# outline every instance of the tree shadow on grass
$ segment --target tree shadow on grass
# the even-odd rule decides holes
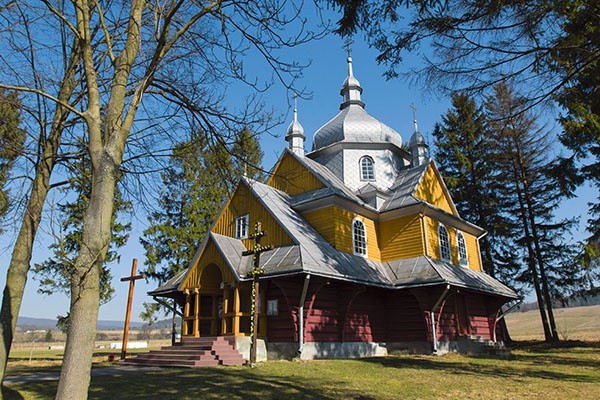
[[[4,386],[2,386],[2,398],[5,400],[24,400],[24,397],[16,391],[8,387]]]
[[[418,369],[437,370],[446,374],[484,376],[493,376],[501,378],[505,378],[517,381],[528,378],[532,378],[578,382],[600,382],[600,377],[567,372],[548,371],[546,366],[549,362],[541,362],[538,364],[533,356],[529,360],[529,364],[525,369],[522,365],[518,368],[509,361],[491,357],[464,357],[464,361],[444,361],[443,357],[431,356],[430,357],[408,358],[402,357],[366,358],[362,362],[372,363],[376,363],[388,368],[409,369]],[[492,363],[481,360],[483,359],[490,359],[497,360],[497,363]]]
[[[180,369],[149,371],[142,375],[132,375],[116,377],[94,377],[89,392],[89,398],[98,400],[119,398],[136,399],[159,399],[163,400],[202,399],[284,399],[288,400],[303,399],[316,399],[331,400],[337,398],[321,392],[320,388],[324,386],[332,387],[341,386],[342,382],[315,382],[314,378],[309,381],[300,376],[266,377],[248,368],[201,368],[189,370]],[[343,398],[354,399],[360,399],[361,393],[344,392]]]

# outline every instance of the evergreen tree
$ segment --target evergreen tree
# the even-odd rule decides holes
[[[587,225],[588,237],[580,260],[588,270],[589,282],[592,288],[600,277],[598,270],[600,266],[600,187],[600,61],[600,6],[596,0],[582,0],[584,1],[562,3],[562,13],[565,17],[562,26],[562,33],[555,46],[561,50],[551,53],[563,76],[572,78],[572,84],[568,85],[556,96],[558,101],[564,107],[566,114],[559,118],[564,130],[560,138],[561,142],[573,152],[573,159],[564,161],[580,161],[574,177],[575,183],[579,183],[576,178],[580,177],[590,182],[597,192],[596,201],[590,203],[590,211]],[[573,174],[564,174],[574,169],[563,167],[561,176],[573,179]]]
[[[140,240],[146,251],[145,273],[160,284],[165,282],[183,269],[187,268],[195,253],[199,244],[206,235],[223,204],[242,175],[258,179],[262,173],[260,167],[262,152],[256,138],[246,129],[235,135],[232,144],[211,143],[208,136],[201,132],[197,132],[186,142],[180,144],[174,149],[170,158],[170,165],[161,176],[164,187],[158,202],[157,210],[149,216],[150,226],[144,232]]]
[[[62,292],[66,294],[70,293],[73,275],[73,263],[79,251],[81,243],[83,213],[88,206],[91,187],[91,163],[83,147],[85,143],[79,142],[76,146],[75,153],[79,155],[67,165],[71,175],[68,185],[63,189],[72,200],[57,205],[58,215],[60,222],[59,231],[55,236],[55,242],[48,247],[53,251],[53,256],[41,263],[34,265],[35,279],[39,280],[40,284],[39,292],[43,294],[52,294],[56,292]],[[117,189],[112,220],[112,234],[104,266],[100,275],[100,293],[101,305],[111,301],[114,290],[111,284],[112,276],[108,264],[119,260],[118,248],[124,245],[129,237],[130,223],[121,221],[118,216],[131,211],[131,203],[123,199],[121,191]]]
[[[435,125],[433,133],[435,140],[435,159],[461,216],[465,219],[473,222],[485,229],[489,233],[480,240],[484,272],[510,283],[512,275],[503,255],[508,232],[507,222],[501,211],[502,207],[497,176],[501,172],[497,169],[493,143],[484,113],[474,100],[464,93],[452,95],[452,109],[442,116],[442,122]]]
[[[22,154],[25,140],[25,131],[19,127],[21,120],[21,105],[18,96],[16,92],[8,92],[0,87],[0,219],[8,212],[10,203],[9,194],[6,185],[10,177],[10,172],[18,156]],[[0,235],[3,229],[0,226]]]
[[[553,300],[563,298],[581,283],[581,274],[573,260],[575,255],[575,248],[565,240],[575,220],[556,221],[553,213],[564,198],[564,194],[550,172],[555,168],[551,156],[551,139],[548,133],[538,127],[536,118],[527,111],[525,100],[514,93],[510,87],[505,84],[495,85],[494,95],[487,97],[486,106],[489,124],[496,139],[500,172],[504,172],[499,177],[505,198],[505,214],[512,219],[513,237],[521,248],[522,258],[526,260],[527,266],[517,278],[532,283],[536,293],[545,333],[546,340],[559,340],[553,313]]]

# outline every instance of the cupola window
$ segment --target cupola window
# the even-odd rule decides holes
[[[459,259],[459,264],[462,266],[468,266],[467,252],[466,243],[464,236],[462,232],[458,232],[457,235],[457,244]]]
[[[235,237],[238,239],[244,239],[248,238],[249,215],[245,213],[245,215],[240,216],[235,219]]]
[[[444,225],[439,225],[438,230],[438,235],[440,254],[440,258],[445,261],[450,261],[451,256],[450,249],[450,245],[448,231]]]
[[[363,222],[359,219],[355,219],[352,224],[352,233],[354,254],[359,256],[366,257],[367,255],[367,245],[365,227]]]
[[[360,174],[361,180],[366,181],[371,181],[375,180],[374,167],[374,162],[372,158],[368,156],[365,156],[360,159]]]

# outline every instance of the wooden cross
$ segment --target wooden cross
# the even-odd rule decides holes
[[[244,255],[253,255],[253,269],[250,271],[249,275],[253,277],[252,295],[251,302],[251,339],[250,360],[250,365],[256,364],[257,352],[258,315],[259,313],[258,307],[259,291],[259,276],[263,274],[264,272],[259,265],[260,254],[273,248],[270,246],[264,246],[260,245],[261,238],[267,234],[262,229],[262,222],[255,222],[255,232],[248,237],[254,240],[254,245],[252,250],[248,250],[241,253]]]
[[[142,274],[136,276],[137,266],[137,259],[134,258],[132,264],[131,276],[119,279],[123,282],[128,281],[130,282],[129,287],[128,299],[126,313],[121,354],[121,360],[125,360],[126,356],[129,329],[131,312],[133,297],[135,281],[146,277]]]

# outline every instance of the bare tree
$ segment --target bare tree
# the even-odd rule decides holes
[[[110,237],[110,226],[116,182],[125,171],[122,167],[125,159],[135,166],[135,161],[151,154],[169,140],[168,135],[155,137],[161,133],[169,133],[171,126],[186,123],[207,132],[218,143],[226,143],[233,134],[247,127],[257,132],[256,127],[268,125],[271,115],[260,111],[261,105],[252,96],[241,110],[228,111],[223,102],[230,82],[235,79],[245,82],[250,89],[265,89],[269,84],[250,78],[244,70],[243,55],[260,56],[276,79],[288,86],[292,83],[297,64],[284,62],[276,50],[299,44],[314,37],[312,32],[305,30],[305,21],[299,17],[300,3],[271,0],[248,1],[154,1],[132,0],[126,9],[118,2],[73,0],[71,9],[58,2],[43,1],[17,4],[47,18],[50,14],[58,24],[66,27],[62,36],[46,38],[43,44],[52,48],[52,39],[76,43],[75,62],[82,77],[82,100],[76,103],[69,98],[60,98],[44,87],[14,83],[5,75],[0,86],[37,94],[55,102],[57,106],[81,119],[83,128],[79,134],[86,140],[92,167],[91,197],[84,216],[81,249],[75,262],[71,287],[70,322],[57,399],[87,398],[99,300],[99,283]],[[26,270],[16,270],[15,277],[24,287]]]

